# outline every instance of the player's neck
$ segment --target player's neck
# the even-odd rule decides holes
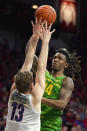
[[[64,76],[63,70],[58,71],[52,70],[52,76],[56,78],[56,77],[63,76]]]
[[[32,93],[29,91],[28,91],[24,93],[25,95],[30,94]]]

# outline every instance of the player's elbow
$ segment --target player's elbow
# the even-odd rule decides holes
[[[22,66],[21,71],[30,71],[32,67],[32,65],[30,63],[29,65],[25,63],[24,62],[23,68]]]
[[[66,107],[66,104],[63,104],[62,110],[63,108],[63,111]]]
[[[66,108],[66,105],[64,104],[60,106],[60,109],[63,110]]]
[[[58,107],[57,105],[57,109],[65,110],[63,109],[65,109],[67,105],[65,101],[61,101],[61,103]]]
[[[41,63],[42,64],[38,64],[38,69],[40,70],[44,70],[46,67],[46,65]]]
[[[63,101],[62,107],[63,111],[66,107],[67,105],[67,102]]]

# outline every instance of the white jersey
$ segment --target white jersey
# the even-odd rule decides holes
[[[6,126],[5,131],[40,131],[40,112],[36,111],[37,110],[33,107],[31,99],[31,95],[26,95],[19,93],[16,89],[12,94],[9,99],[8,106],[8,112]]]

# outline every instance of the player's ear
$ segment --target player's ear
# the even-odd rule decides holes
[[[65,65],[65,68],[68,68],[69,64],[67,62]]]
[[[33,91],[32,90],[32,84],[30,84],[29,88],[29,92]]]
[[[33,88],[34,84],[33,81],[31,84],[31,88]]]
[[[33,81],[30,85],[29,89],[30,87],[30,90],[32,90],[34,85]]]

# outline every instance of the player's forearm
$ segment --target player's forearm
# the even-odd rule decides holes
[[[40,69],[44,69],[42,70],[46,69],[47,62],[48,54],[48,45],[49,41],[47,40],[43,40],[42,42],[42,46],[40,54],[38,61],[38,68]]]
[[[33,34],[32,36],[28,43],[29,44],[27,48],[27,51],[25,59],[24,64],[21,70],[21,71],[24,70],[31,70],[34,56],[35,55],[36,45],[37,47],[38,38],[36,38]]]
[[[45,88],[45,74],[47,61],[48,53],[48,41],[44,41],[43,40],[42,45],[40,53],[38,60],[38,63],[36,75],[36,80],[39,84],[41,87],[41,88]],[[44,42],[45,42],[45,43],[44,44]]]
[[[56,109],[62,109],[63,110],[66,106],[65,102],[63,101],[65,100],[58,100],[48,99],[44,97],[42,99],[42,103],[47,105]]]
[[[37,44],[39,39],[38,36],[36,36],[32,35],[27,44],[25,50],[25,56],[27,54],[28,48],[31,42],[32,45],[32,43],[36,43],[37,46]]]

